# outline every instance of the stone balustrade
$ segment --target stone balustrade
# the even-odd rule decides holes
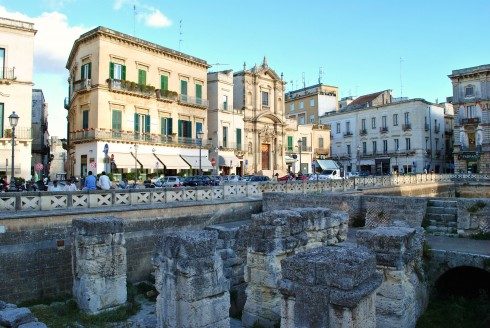
[[[0,193],[0,213],[35,211],[46,211],[81,208],[102,208],[106,207],[181,202],[227,199],[237,199],[247,197],[261,197],[263,192],[308,193],[330,191],[348,191],[358,189],[395,186],[416,185],[423,183],[428,183],[462,181],[490,181],[490,176],[486,175],[454,174],[418,174],[403,176],[383,176],[363,177],[335,180],[305,181],[253,183],[235,183],[212,187],[180,188],[120,190],[116,189],[106,191],[102,190],[67,192],[30,192]]]

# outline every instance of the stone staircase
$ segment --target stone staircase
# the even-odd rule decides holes
[[[428,201],[426,212],[426,222],[428,222],[428,226],[426,228],[427,232],[432,235],[457,236],[457,201],[443,200],[434,199]]]

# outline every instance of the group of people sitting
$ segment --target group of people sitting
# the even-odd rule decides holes
[[[81,186],[81,190],[97,190],[95,189],[109,190],[111,187],[111,182],[104,170],[101,174],[98,180],[91,170],[89,171],[87,176],[84,180]],[[49,184],[48,191],[76,191],[78,190],[77,186],[73,180],[67,180],[64,187],[59,185],[58,180],[54,180],[52,185]]]

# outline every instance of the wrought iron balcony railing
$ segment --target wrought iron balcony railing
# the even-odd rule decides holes
[[[32,139],[32,128],[16,127],[15,132],[15,138],[18,139]],[[0,130],[0,138],[12,138],[12,129],[10,128],[6,128],[2,130]]]
[[[412,129],[411,126],[411,124],[409,123],[405,124],[402,125],[402,130],[404,131],[408,131]]]
[[[360,128],[359,133],[361,136],[367,135],[367,130],[365,129],[361,129]]]
[[[206,99],[198,98],[186,95],[181,94],[179,97],[179,102],[183,104],[191,105],[196,106],[208,108],[208,100]]]
[[[348,131],[343,134],[344,138],[351,137],[353,136],[353,133],[349,131]]]
[[[114,79],[107,79],[108,85],[110,90],[114,90],[123,91],[127,92],[146,97],[150,97],[155,94],[155,89],[153,86],[140,84],[133,82],[124,80]]]
[[[388,127],[380,127],[379,129],[380,133],[387,133],[388,131]]]
[[[481,122],[481,118],[479,117],[473,117],[469,118],[462,118],[460,119],[460,123],[461,125],[472,124],[479,124]]]
[[[5,80],[16,80],[15,69],[15,67],[10,68],[6,67],[0,67],[0,79]]]

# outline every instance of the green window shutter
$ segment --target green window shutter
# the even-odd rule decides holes
[[[121,111],[117,110],[113,110],[112,113],[112,130],[116,131],[120,131],[122,127],[121,125],[122,121],[122,115]]]
[[[183,136],[182,134],[183,130],[182,132],[183,128],[182,130],[183,121],[182,120],[178,120],[178,137],[182,137]]]
[[[150,127],[151,129],[150,120],[150,115],[145,115],[145,131],[146,133],[150,133]]]
[[[81,66],[81,80],[83,80],[87,77],[85,75],[85,71],[84,69],[86,64],[85,64]]]
[[[141,69],[139,69],[138,72],[138,84],[142,85],[146,85],[146,71]]]
[[[135,113],[134,116],[134,132],[138,132],[140,131],[139,120],[139,114]]]
[[[166,118],[161,117],[160,120],[160,131],[161,129],[160,133],[161,135],[165,135],[167,134],[166,131]]]
[[[202,85],[198,84],[195,85],[196,89],[196,96],[195,94],[196,99],[201,99],[202,97]]]
[[[288,150],[292,150],[293,148],[293,138],[292,136],[288,136],[287,138]]]
[[[186,132],[187,130],[186,137],[191,138],[192,138],[192,126],[190,121],[185,122],[187,123],[187,127]]]
[[[181,80],[181,95],[187,95],[187,81]]]
[[[172,127],[173,123],[173,119],[171,118],[167,118],[167,132],[169,135],[173,133],[173,129]]]
[[[241,129],[238,129],[237,127],[236,132],[236,148],[241,150],[242,136]]]
[[[84,129],[88,129],[89,121],[89,112],[88,110],[84,110],[83,113],[82,124],[82,128]]]
[[[168,76],[162,75],[161,76],[161,87],[160,85],[161,90],[168,90]]]
[[[91,63],[86,64],[88,65],[88,79],[91,79]]]
[[[126,80],[126,67],[125,65],[121,65],[121,78],[122,80]]]
[[[110,62],[110,78],[113,79],[114,77],[114,63],[112,62]]]

